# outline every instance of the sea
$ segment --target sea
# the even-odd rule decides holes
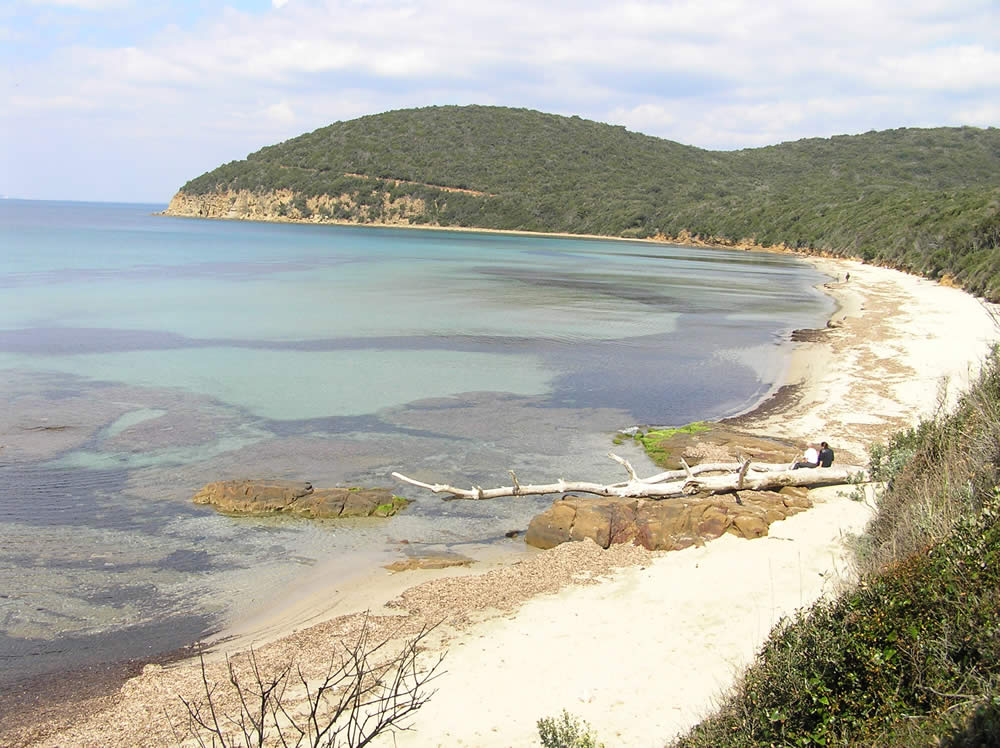
[[[824,325],[833,303],[817,289],[827,278],[794,256],[633,241],[444,230],[218,221],[160,216],[165,205],[29,201],[0,199],[0,683],[170,651],[264,609],[301,580],[332,584],[410,553],[524,548],[520,532],[554,497],[454,501],[393,481],[393,470],[430,482],[490,486],[509,484],[512,469],[522,484],[567,479],[617,481],[625,475],[606,455],[613,449],[649,468],[637,447],[613,444],[616,431],[635,425],[675,425],[744,413],[772,392],[787,367],[792,330]],[[225,516],[190,499],[206,482],[234,478],[281,478],[311,481],[314,486],[387,486],[415,502],[394,518],[339,521]]]

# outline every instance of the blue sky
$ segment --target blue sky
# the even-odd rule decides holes
[[[279,0],[224,3],[145,0],[9,0],[0,7],[0,195],[25,198],[165,202],[189,178],[262,147],[337,121],[393,109],[444,104],[493,104],[579,116],[708,149],[756,147],[796,139],[892,128],[955,125],[1000,126],[1000,2],[996,0],[703,0],[651,2],[408,0]]]

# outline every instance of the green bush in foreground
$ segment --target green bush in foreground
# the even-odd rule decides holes
[[[958,747],[1000,744],[1000,406],[1000,369],[995,354],[978,382],[951,415],[942,415],[895,436],[886,448],[873,450],[872,470],[887,486],[877,497],[877,514],[859,544],[862,576],[858,586],[834,600],[817,602],[807,613],[777,625],[754,662],[717,713],[674,743],[679,746],[933,745]]]
[[[540,740],[544,748],[604,748],[604,744],[597,741],[596,737],[592,734],[590,726],[587,722],[582,721],[563,710],[560,718],[542,718],[537,721],[537,726]]]

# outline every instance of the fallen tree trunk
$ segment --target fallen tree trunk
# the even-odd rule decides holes
[[[630,475],[629,481],[612,484],[559,480],[553,483],[521,485],[511,470],[513,485],[487,489],[476,486],[466,489],[444,484],[430,484],[410,478],[397,472],[391,474],[397,480],[438,493],[448,494],[444,500],[481,500],[505,497],[576,492],[609,497],[634,498],[672,498],[696,494],[714,494],[745,490],[761,490],[778,489],[785,486],[812,486],[847,483],[867,479],[866,470],[856,467],[820,468],[791,470],[784,466],[762,465],[758,468],[747,461],[740,463],[716,463],[700,466],[686,467],[680,471],[669,471],[644,479],[639,479],[629,462],[611,453],[610,457],[624,466]],[[728,474],[697,477],[701,474],[729,470]]]
[[[807,468],[760,473],[755,475],[732,475],[712,476],[684,481],[683,490],[684,494],[704,494],[708,495],[743,490],[773,490],[788,486],[812,486],[844,484],[868,480],[867,470],[859,467],[846,466],[837,468]]]
[[[783,471],[790,469],[790,465],[786,463],[743,463],[727,462],[725,463],[703,463],[677,470],[666,471],[638,480],[647,484],[671,481],[711,472],[736,472],[742,469],[744,464],[748,464],[751,473]],[[625,485],[625,483],[611,485]]]

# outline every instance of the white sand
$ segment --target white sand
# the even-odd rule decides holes
[[[850,575],[842,540],[865,526],[870,507],[843,497],[835,487],[812,492],[815,508],[772,526],[769,537],[748,542],[728,535],[701,548],[654,554],[631,547],[602,551],[590,543],[569,544],[478,576],[462,576],[423,583],[393,602],[395,616],[377,619],[377,626],[404,626],[402,632],[445,618],[434,639],[448,653],[436,695],[412,720],[412,729],[383,740],[381,746],[504,746],[537,744],[536,720],[566,710],[590,722],[598,737],[609,745],[653,746],[694,725],[752,656],[777,620],[834,589]],[[989,308],[962,292],[888,270],[832,260],[814,260],[833,276],[851,272],[850,281],[827,284],[843,310],[817,342],[799,344],[787,380],[798,385],[797,395],[777,409],[746,417],[743,427],[800,441],[828,439],[841,457],[863,460],[866,446],[934,411],[942,378],[947,378],[953,398],[998,336]],[[184,665],[164,670],[152,667],[123,687],[120,703],[38,743],[44,745],[161,745],[172,740],[163,709],[176,710],[177,694],[195,695],[201,678],[196,667]],[[347,616],[346,601],[388,599],[398,592],[399,578],[386,575],[362,596],[344,595],[336,605],[318,595],[299,620],[331,619],[279,639],[258,650],[262,662],[278,664],[294,658],[310,672],[317,672],[330,649],[357,630],[358,616]],[[261,641],[295,628],[286,616],[258,624]],[[600,584],[574,585],[574,578],[604,576]],[[415,571],[413,585],[431,577]],[[255,632],[244,629],[242,643],[252,640]]]
[[[785,381],[799,387],[799,402],[776,413],[750,420],[745,427],[763,434],[809,440],[827,440],[851,462],[863,465],[868,445],[933,414],[939,403],[939,393],[947,393],[944,402],[954,404],[1000,335],[996,321],[997,308],[959,290],[888,269],[839,260],[813,259],[815,266],[837,279],[824,287],[841,306],[819,341],[802,344],[793,358]],[[848,271],[851,280],[842,281]]]
[[[777,620],[834,588],[848,572],[842,537],[861,530],[870,516],[868,505],[837,496],[838,489],[824,489],[829,497],[813,509],[772,526],[770,537],[752,542],[727,535],[703,547],[658,555],[649,566],[622,569],[601,585],[567,588],[556,594],[530,600],[513,616],[481,623],[450,644],[439,692],[416,716],[412,731],[395,736],[398,746],[518,746],[537,744],[536,719],[567,711],[588,721],[599,738],[609,746],[662,746],[665,739],[697,722],[710,706],[715,695],[727,688],[740,668],[750,660]]]

